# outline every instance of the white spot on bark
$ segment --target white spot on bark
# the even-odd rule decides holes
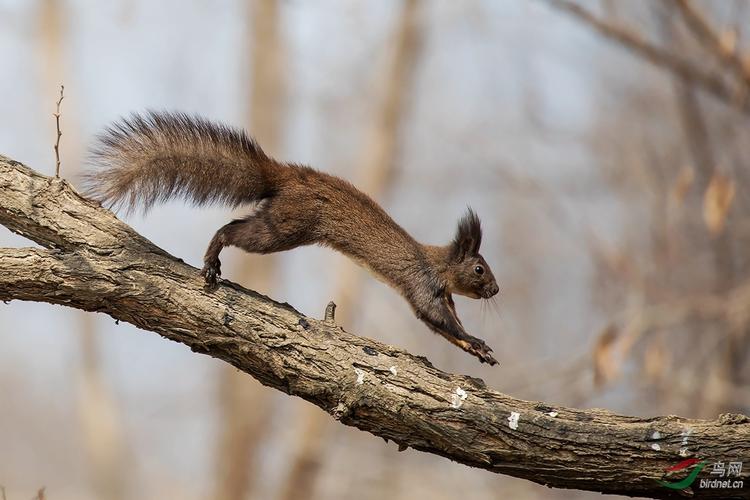
[[[395,377],[398,373],[398,371],[396,366],[391,366],[389,369],[389,370]]]
[[[688,439],[689,437],[692,433],[692,428],[687,428],[681,433],[682,437],[682,441],[681,444],[685,447],[688,443]]]
[[[463,402],[468,396],[465,390],[459,387],[457,387],[455,391],[451,396],[451,407],[458,409],[462,406]]]
[[[547,413],[550,417],[554,418],[560,414],[556,411],[551,411]]]
[[[679,451],[680,456],[684,457],[688,455],[688,448],[687,448],[689,436],[692,434],[692,428],[688,427],[682,431],[681,436],[682,436],[681,447]]]
[[[516,412],[511,412],[510,416],[508,417],[509,427],[513,430],[517,430],[520,417],[520,413]]]
[[[358,368],[354,368],[354,370],[357,376],[356,383],[356,385],[362,385],[364,381],[365,376],[365,372],[362,370]]]
[[[652,439],[655,440],[661,439],[661,435],[659,431],[654,431],[653,436],[652,434]]]
[[[657,443],[653,443],[651,446],[652,449],[656,451],[660,451],[660,445]]]

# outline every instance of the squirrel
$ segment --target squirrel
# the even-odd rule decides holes
[[[471,208],[460,220],[453,240],[445,246],[421,245],[401,227],[372,199],[345,180],[303,165],[280,162],[266,155],[257,143],[243,131],[187,114],[151,111],[143,115],[135,114],[115,122],[104,130],[90,154],[95,166],[83,175],[85,195],[113,209],[124,206],[130,211],[140,204],[147,212],[154,203],[181,197],[197,205],[219,204],[231,207],[254,203],[254,210],[246,217],[232,221],[220,228],[209,242],[201,272],[209,288],[216,287],[221,272],[220,253],[224,246],[236,246],[248,252],[264,254],[288,250],[305,245],[316,244],[330,247],[348,256],[401,294],[422,322],[452,343],[490,365],[497,363],[485,341],[468,335],[457,315],[451,294],[488,299],[500,291],[490,268],[479,252],[482,236],[480,220]]]

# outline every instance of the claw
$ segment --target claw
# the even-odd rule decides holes
[[[213,288],[217,287],[218,283],[218,278],[221,274],[220,265],[208,263],[205,264],[201,271],[201,275],[205,278],[205,281],[209,288]]]

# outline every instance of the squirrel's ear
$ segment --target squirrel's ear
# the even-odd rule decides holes
[[[455,262],[461,262],[468,256],[473,256],[478,254],[482,238],[481,224],[478,215],[470,208],[468,208],[467,214],[460,219],[455,237],[450,246],[450,250],[451,259]]]

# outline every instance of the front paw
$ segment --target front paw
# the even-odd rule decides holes
[[[217,287],[218,283],[218,279],[221,274],[220,265],[219,263],[208,263],[207,261],[201,271],[201,275],[203,276],[208,287],[212,289]]]
[[[468,346],[467,351],[477,357],[481,362],[486,363],[492,366],[497,364],[497,360],[491,355],[492,349],[482,340],[471,336],[468,340]]]

